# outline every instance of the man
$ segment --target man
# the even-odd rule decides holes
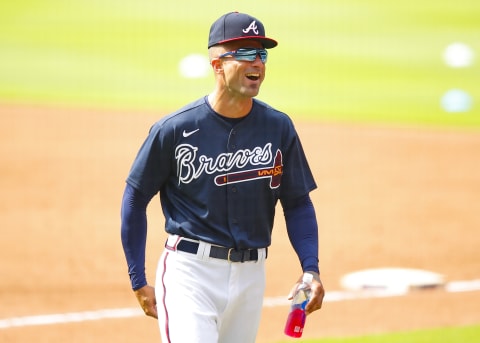
[[[259,324],[265,285],[265,261],[270,243],[276,202],[281,201],[291,242],[300,260],[302,271],[314,274],[312,297],[305,310],[310,313],[321,307],[324,294],[318,267],[318,231],[315,213],[309,194],[316,186],[294,126],[288,116],[255,99],[265,77],[267,50],[276,46],[277,41],[266,37],[263,23],[250,15],[233,12],[222,16],[211,26],[208,45],[211,64],[215,77],[215,88],[210,94],[165,117],[153,125],[131,168],[123,198],[121,236],[133,290],[145,313],[158,319],[163,342],[186,343],[243,343],[254,342]],[[149,202],[159,192],[165,220],[165,228],[169,235],[159,262],[155,289],[148,284],[145,275],[146,209]]]

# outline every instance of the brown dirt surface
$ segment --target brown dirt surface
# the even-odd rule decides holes
[[[151,124],[164,114],[128,111],[113,111],[0,104],[0,197],[1,239],[0,320],[15,317],[106,309],[138,307],[129,284],[119,233],[121,196],[128,170]],[[312,194],[320,229],[320,261],[323,281],[328,292],[341,289],[339,280],[344,274],[362,269],[381,267],[398,267],[426,269],[445,275],[446,281],[478,279],[480,270],[479,246],[480,242],[480,132],[460,129],[407,128],[298,122],[297,127],[319,187]],[[442,289],[411,292],[405,296],[377,299],[362,299],[325,303],[322,310],[309,316],[304,338],[354,335],[435,327],[456,326],[480,323],[480,292],[450,293]],[[0,342],[110,342],[161,341],[154,319],[138,316],[131,318],[0,329]],[[286,236],[282,213],[279,207],[267,267],[267,297],[285,296],[300,274],[299,264]],[[149,239],[147,249],[147,272],[152,283],[156,264],[164,243],[163,220],[158,202],[153,201],[149,208]],[[257,342],[275,342],[284,338],[283,327],[288,311],[287,305],[265,309]]]

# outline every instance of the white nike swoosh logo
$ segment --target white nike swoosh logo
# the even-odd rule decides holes
[[[199,132],[199,129],[195,129],[195,130],[188,132],[184,130],[183,133],[183,137],[186,137],[184,138],[188,137],[193,134],[197,132],[198,130]]]

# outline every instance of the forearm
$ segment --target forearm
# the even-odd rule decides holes
[[[127,184],[123,195],[121,211],[121,239],[123,248],[127,262],[132,288],[136,290],[147,284],[145,273],[145,251],[147,232],[147,226],[146,209],[150,200],[137,191],[131,186]]]
[[[317,273],[317,278],[319,273],[318,260],[318,227],[314,207],[309,196],[308,195],[293,203],[282,203],[285,217],[288,235],[291,243],[294,249],[297,254],[304,272],[308,272]]]

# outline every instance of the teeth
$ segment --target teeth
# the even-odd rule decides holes
[[[251,80],[258,80],[260,78],[260,74],[258,73],[247,73],[246,76],[248,78]]]

